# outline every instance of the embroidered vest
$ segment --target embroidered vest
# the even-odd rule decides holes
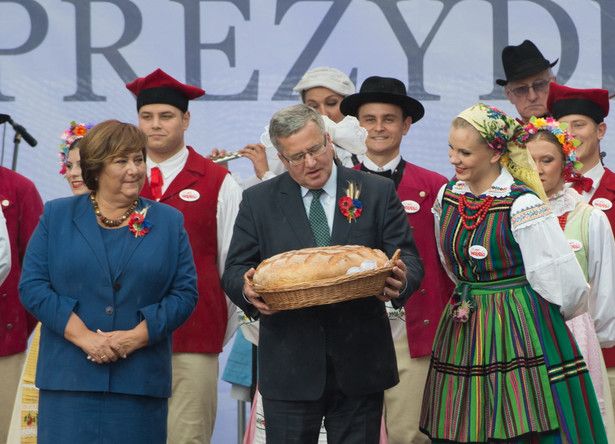
[[[460,280],[475,282],[485,282],[523,276],[525,271],[520,249],[512,233],[510,212],[512,204],[520,195],[533,192],[530,188],[519,182],[515,181],[508,196],[495,198],[487,212],[484,219],[477,228],[469,231],[463,227],[461,217],[459,213],[459,195],[452,192],[452,186],[456,183],[452,181],[447,185],[442,202],[442,215],[440,221],[440,241],[447,265]],[[478,212],[466,208],[467,215],[472,215]],[[484,199],[486,195],[480,195],[479,199]]]

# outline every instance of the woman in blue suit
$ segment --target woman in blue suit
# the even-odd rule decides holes
[[[145,156],[146,135],[135,126],[115,121],[106,121],[92,128],[81,141],[80,150],[83,179],[92,194],[47,201],[43,216],[28,246],[19,288],[22,303],[42,324],[36,383],[40,390],[38,425],[39,444],[65,442],[166,443],[167,398],[171,395],[171,369],[172,333],[189,317],[197,302],[196,275],[192,255],[181,213],[168,206],[138,197],[146,175]]]

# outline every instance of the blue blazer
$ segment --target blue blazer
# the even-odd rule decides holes
[[[181,213],[169,206],[141,198],[137,210],[149,206],[146,217],[151,223],[150,232],[137,238],[125,227],[126,238],[116,275],[110,273],[105,245],[88,195],[53,200],[46,203],[42,217],[31,239],[25,256],[19,289],[22,303],[42,324],[36,382],[40,389],[82,391],[108,391],[118,393],[166,397],[171,395],[172,332],[188,319],[197,302],[196,273],[191,250]],[[92,330],[112,331],[132,329],[144,319],[148,322],[149,345],[114,363],[101,365],[88,360],[82,350],[64,338],[64,331],[72,311]]]

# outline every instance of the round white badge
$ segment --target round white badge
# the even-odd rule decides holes
[[[569,239],[568,241],[571,248],[574,252],[581,250],[583,248],[583,244],[579,241],[574,239]]]
[[[474,245],[469,248],[469,253],[472,258],[477,259],[484,259],[487,257],[488,253],[486,249],[483,246],[479,245]]]
[[[420,205],[416,202],[412,200],[404,200],[406,201],[402,201],[404,208],[407,213],[415,213],[419,211],[420,209]]]
[[[181,199],[188,202],[192,202],[197,200],[200,198],[200,194],[198,191],[191,189],[185,189],[181,191],[179,195]]]
[[[603,198],[597,198],[592,201],[592,205],[597,208],[603,211],[610,210],[613,206],[612,202],[607,199]]]

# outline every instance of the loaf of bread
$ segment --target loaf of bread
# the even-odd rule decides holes
[[[271,257],[262,262],[257,268],[253,277],[254,284],[258,286],[276,287],[301,283],[310,283],[314,281],[342,276],[352,267],[359,267],[366,261],[375,261],[378,268],[383,266],[389,261],[385,253],[379,250],[357,245],[320,247],[289,251]]]

